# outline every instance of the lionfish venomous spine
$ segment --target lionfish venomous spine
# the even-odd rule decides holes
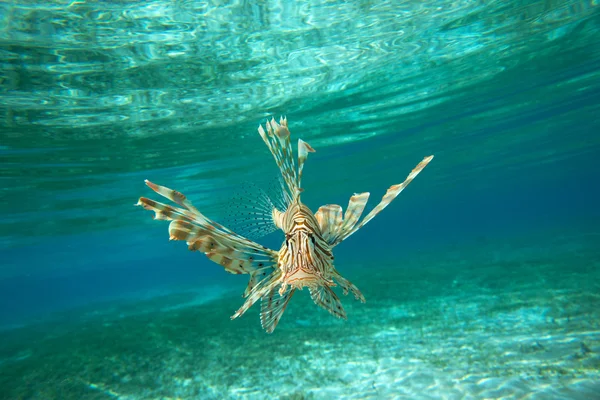
[[[151,189],[179,206],[171,206],[141,196],[136,205],[155,212],[155,219],[171,221],[169,228],[170,240],[185,240],[190,250],[203,252],[210,260],[221,265],[229,273],[250,275],[249,283],[243,295],[246,300],[231,318],[235,319],[243,314],[260,299],[262,304],[260,315],[262,327],[269,333],[273,332],[295,291],[307,287],[314,302],[336,317],[348,319],[339,298],[331,288],[337,285],[341,286],[344,296],[351,292],[357,300],[364,302],[365,298],[356,286],[342,276],[334,266],[333,248],[361,228],[386,207],[421,171],[434,157],[426,157],[417,165],[402,183],[389,187],[379,204],[360,220],[370,193],[353,194],[344,214],[340,205],[324,205],[314,214],[301,200],[301,181],[304,164],[309,154],[315,151],[309,144],[299,139],[298,144],[298,166],[294,161],[287,120],[281,117],[279,124],[273,119],[266,122],[266,130],[260,125],[258,130],[263,140],[274,157],[282,176],[282,209],[278,209],[273,201],[267,201],[269,209],[266,218],[270,228],[279,228],[285,235],[285,239],[278,251],[270,249],[208,218],[197,210],[183,194],[177,191],[145,181]]]

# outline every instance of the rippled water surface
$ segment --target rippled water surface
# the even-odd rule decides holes
[[[0,383],[9,398],[261,398],[260,376],[271,376],[270,398],[331,398],[352,394],[361,398],[418,398],[429,390],[432,398],[523,398],[534,392],[541,398],[590,398],[598,380],[600,323],[595,310],[600,253],[595,243],[600,234],[600,3],[595,0],[477,1],[473,0],[373,1],[55,1],[46,2],[0,1],[0,325],[4,330],[45,320],[32,331],[9,333],[0,347],[0,367],[15,374]],[[294,140],[300,136],[315,148],[303,172],[304,201],[314,210],[326,203],[346,204],[352,193],[370,191],[377,200],[390,185],[399,183],[423,157],[434,153],[435,159],[386,211],[335,253],[339,269],[363,280],[357,283],[373,302],[351,308],[357,320],[334,326],[310,304],[299,302],[277,339],[265,339],[254,313],[240,327],[227,318],[244,285],[180,243],[169,243],[165,225],[133,206],[139,196],[150,196],[144,178],[182,191],[206,214],[219,220],[226,214],[233,194],[249,181],[269,181],[278,171],[255,129],[269,117],[287,115]],[[287,353],[286,366],[300,369],[300,360],[330,372],[322,386],[307,372],[292,383],[270,364],[275,355],[252,346],[249,359],[239,349],[247,335]],[[150,311],[93,308],[97,301],[155,299]],[[342,367],[332,370],[329,350],[343,352],[330,328],[350,343]],[[232,383],[222,378],[240,365],[252,370]],[[123,344],[103,347],[97,343],[119,337],[120,329],[129,333]],[[181,302],[198,306],[173,315],[165,305]],[[169,295],[184,290],[200,291],[191,303]],[[84,309],[53,320],[52,312],[90,306]],[[129,316],[156,312],[159,324]],[[188,355],[209,354],[187,371]],[[210,368],[214,375],[195,377],[194,368]],[[135,373],[160,360],[162,368]],[[212,321],[210,325],[185,324],[195,320]],[[163,326],[178,326],[177,333],[163,331]],[[64,379],[51,374],[62,365]],[[74,321],[91,321],[82,331]],[[219,348],[235,355],[228,362]],[[148,335],[136,343],[137,331]]]
[[[366,168],[386,147],[388,156],[400,159],[429,152],[444,156],[442,171],[428,179],[440,182],[470,173],[465,168],[518,168],[598,150],[597,120],[600,47],[598,39],[598,9],[595,1],[542,1],[267,2],[259,6],[249,2],[217,3],[194,1],[152,2],[51,2],[43,4],[7,2],[0,4],[1,116],[3,241],[31,240],[31,236],[77,233],[82,229],[115,227],[134,223],[134,209],[125,209],[116,219],[115,210],[138,197],[141,178],[167,175],[176,186],[194,192],[235,183],[249,168],[260,171],[266,153],[254,129],[267,116],[289,115],[292,132],[308,140],[317,150],[359,141],[368,148],[353,168]],[[590,119],[571,141],[563,136],[578,121]],[[389,138],[375,143],[373,137]]]

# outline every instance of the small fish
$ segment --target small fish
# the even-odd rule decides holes
[[[336,317],[347,319],[346,313],[332,287],[339,285],[346,296],[350,291],[358,301],[365,302],[365,298],[356,286],[342,276],[334,266],[333,248],[360,229],[387,206],[421,171],[432,160],[433,156],[426,157],[414,168],[403,183],[391,186],[376,207],[360,220],[370,193],[353,194],[344,215],[340,205],[324,205],[314,214],[301,200],[301,181],[303,169],[308,154],[316,152],[308,143],[298,139],[298,166],[294,162],[287,119],[281,118],[279,124],[273,119],[266,122],[266,130],[259,125],[258,132],[274,157],[282,176],[280,202],[273,201],[265,195],[263,200],[251,199],[256,209],[262,212],[259,223],[270,233],[275,227],[283,231],[285,239],[279,250],[269,249],[208,218],[198,211],[182,193],[145,180],[146,185],[160,195],[175,203],[177,207],[141,197],[136,205],[155,212],[155,219],[171,221],[169,228],[170,239],[186,241],[190,250],[203,252],[210,260],[221,265],[229,273],[250,275],[249,283],[243,295],[246,301],[230,318],[234,319],[244,314],[259,298],[262,302],[260,316],[262,327],[269,333],[273,332],[295,291],[307,287],[314,302]]]

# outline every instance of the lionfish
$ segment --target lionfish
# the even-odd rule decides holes
[[[136,205],[155,212],[155,219],[172,221],[169,226],[170,240],[182,240],[187,242],[189,250],[202,252],[211,260],[233,274],[246,274],[250,276],[248,285],[243,295],[245,301],[230,319],[238,318],[260,299],[262,304],[260,315],[262,327],[269,333],[273,332],[295,291],[307,287],[313,302],[338,318],[347,319],[346,313],[338,297],[332,289],[337,283],[346,296],[350,291],[358,301],[365,302],[365,298],[356,286],[342,276],[334,266],[333,248],[364,226],[390,203],[424,168],[434,157],[426,157],[414,168],[403,183],[389,187],[379,204],[360,220],[369,196],[367,192],[353,195],[343,216],[341,206],[332,204],[321,206],[315,214],[301,201],[301,181],[304,164],[309,153],[316,152],[309,144],[299,139],[297,170],[293,157],[287,119],[282,117],[278,123],[273,119],[266,121],[266,132],[261,124],[257,130],[275,159],[281,173],[282,209],[278,209],[273,201],[268,201],[270,212],[265,221],[273,230],[280,229],[286,235],[279,251],[270,249],[210,219],[197,210],[182,193],[153,183],[146,179],[145,183],[155,192],[180,206],[176,207],[141,197]]]

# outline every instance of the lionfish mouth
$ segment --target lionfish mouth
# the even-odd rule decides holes
[[[311,287],[317,285],[320,280],[318,276],[313,273],[307,272],[301,270],[286,278],[285,282],[291,286],[301,289],[303,287]]]

